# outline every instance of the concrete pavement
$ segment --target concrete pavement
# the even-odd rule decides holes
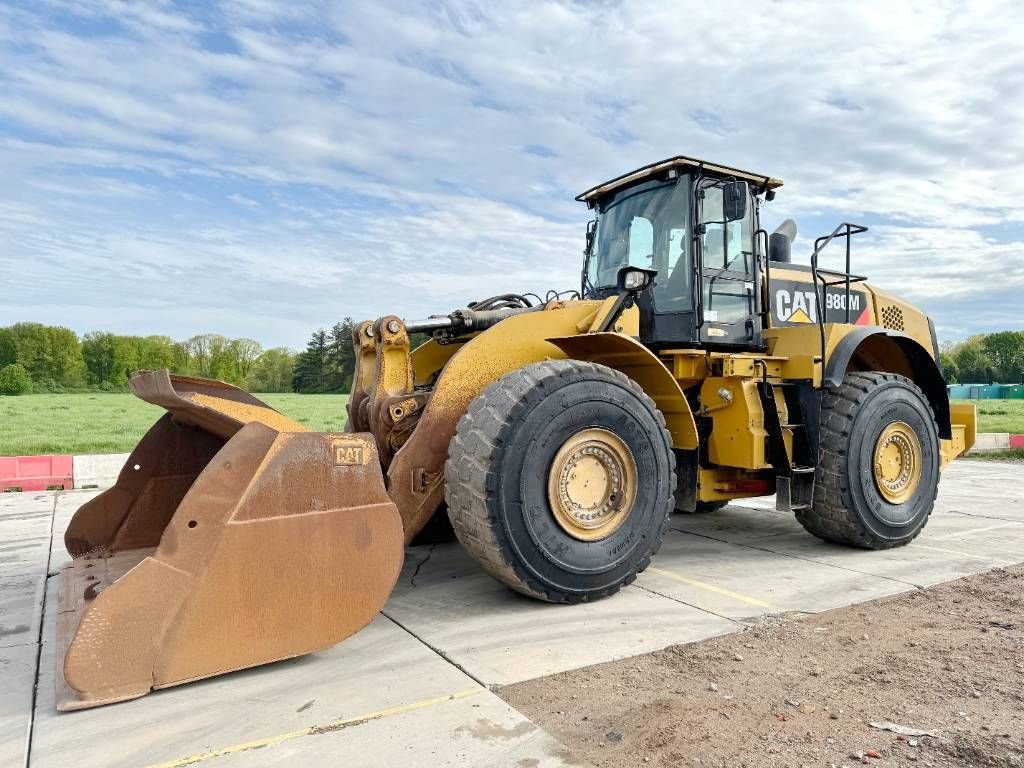
[[[955,463],[943,476],[936,512],[922,536],[909,547],[879,553],[830,546],[804,533],[792,517],[772,511],[770,500],[754,500],[705,516],[674,516],[669,537],[647,572],[617,596],[589,605],[552,607],[509,592],[484,574],[457,544],[410,548],[399,584],[380,617],[361,633],[329,651],[157,692],[136,701],[65,714],[55,712],[53,687],[54,573],[69,559],[60,539],[73,510],[96,491],[0,495],[0,667],[5,684],[0,691],[0,765],[75,766],[291,765],[296,764],[542,766],[579,765],[556,740],[490,692],[488,688],[735,631],[765,613],[820,611],[916,588],[1024,560],[1024,466],[974,461]]]

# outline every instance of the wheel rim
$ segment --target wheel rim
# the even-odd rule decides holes
[[[599,428],[592,428],[576,433],[563,444],[554,457],[549,471],[548,498],[555,520],[564,531],[575,538],[586,541],[603,539],[615,532],[628,517],[636,497],[636,463],[628,446],[615,433]]]
[[[920,483],[923,468],[921,444],[914,430],[906,422],[898,421],[888,425],[879,436],[874,452],[873,471],[876,486],[884,498],[892,504],[902,504],[909,500],[914,494]]]

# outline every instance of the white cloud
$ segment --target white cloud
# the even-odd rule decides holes
[[[6,170],[0,188],[6,249],[0,279],[22,279],[23,291],[0,311],[0,324],[26,318],[68,323],[83,331],[100,327],[184,335],[213,329],[299,346],[308,330],[345,315],[434,313],[496,291],[574,287],[578,280],[582,224],[589,215],[570,197],[600,180],[664,156],[685,153],[770,173],[788,181],[767,217],[793,216],[815,226],[865,218],[876,227],[856,255],[881,284],[922,303],[950,335],[1020,323],[1016,299],[1024,256],[1024,136],[1024,49],[1019,44],[1024,8],[1012,2],[818,4],[801,2],[720,6],[647,1],[607,3],[348,3],[332,7],[239,0],[183,13],[170,3],[99,0],[88,3],[44,2],[0,9],[0,162]],[[980,264],[1000,264],[999,292],[976,276]],[[1012,225],[997,238],[991,228]]]

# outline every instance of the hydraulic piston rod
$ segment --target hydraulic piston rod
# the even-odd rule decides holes
[[[406,330],[410,333],[429,333],[440,330],[448,330],[456,332],[466,332],[484,330],[513,315],[536,310],[541,307],[509,308],[490,310],[459,309],[446,316],[433,317],[421,320],[405,321]]]

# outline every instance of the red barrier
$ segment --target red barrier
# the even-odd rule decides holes
[[[17,490],[24,491],[36,491],[52,489],[71,489],[73,485],[73,461],[71,455],[45,455],[40,456],[0,457],[0,492]]]
[[[1010,447],[1013,448],[1024,448],[1024,434],[1011,434],[1009,437]]]

